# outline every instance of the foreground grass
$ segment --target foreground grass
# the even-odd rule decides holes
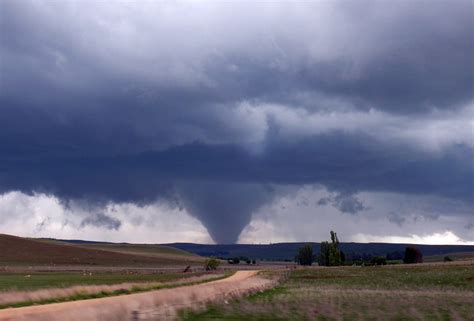
[[[124,295],[155,290],[200,284],[218,280],[228,277],[234,273],[232,272],[227,272],[223,274],[218,274],[214,277],[203,280],[195,281],[197,280],[185,282],[188,276],[181,274],[181,278],[176,275],[168,275],[162,274],[161,281],[155,279],[154,282],[171,282],[171,283],[151,284],[146,282],[134,286],[130,288],[123,288],[109,291],[105,290],[98,292],[92,293],[78,292],[71,295],[50,298],[37,300],[30,300],[4,304],[0,304],[0,309],[29,306],[34,305],[39,305],[64,302],[81,300],[101,298],[113,296]],[[173,283],[171,281],[183,280],[184,282],[180,283]],[[190,276],[196,276],[199,274],[187,274]]]
[[[183,320],[297,320],[397,320],[401,321],[410,320],[461,320],[472,321],[474,314],[474,266],[459,266],[441,265],[435,266],[418,265],[414,266],[368,267],[312,268],[292,271],[288,279],[275,288],[243,299],[236,300],[223,305],[213,304],[204,312],[182,311],[181,316]]]

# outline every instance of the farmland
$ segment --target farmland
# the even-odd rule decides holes
[[[469,251],[471,252],[457,252],[451,253],[444,255],[438,255],[428,256],[424,258],[424,262],[441,262],[445,260],[447,258],[454,261],[465,260],[470,260],[474,261],[474,251]]]
[[[203,262],[203,258],[186,252],[181,250],[155,245],[136,245],[112,244],[104,244],[100,243],[92,245],[86,244],[72,244],[50,240],[41,240],[29,239],[8,235],[0,234],[0,267],[4,267],[13,266],[17,267],[26,266],[78,266],[101,267],[154,267],[178,265],[182,267],[191,264],[199,264]]]
[[[174,281],[182,278],[201,275],[203,273],[191,273],[187,274],[179,273],[143,273],[97,272],[92,273],[58,272],[44,273],[36,272],[31,274],[17,273],[0,273],[0,292],[16,290],[27,291],[50,288],[64,288],[76,285],[108,285],[126,283],[166,282]]]
[[[130,295],[118,295],[111,297],[103,297],[102,292],[85,300],[83,295],[79,294],[69,298],[68,301],[75,300],[83,300],[79,302],[64,302],[60,300],[46,300],[39,303],[46,303],[61,302],[53,305],[39,305],[9,309],[0,309],[0,320],[11,321],[21,320],[26,321],[36,321],[40,320],[55,321],[70,320],[68,321],[100,320],[128,321],[133,320],[175,320],[177,311],[181,308],[200,306],[211,300],[225,300],[234,297],[258,292],[273,287],[276,281],[259,275],[257,271],[239,271],[228,277],[220,275],[219,280],[208,281],[187,283],[180,286],[160,287],[158,291],[151,291],[140,293],[133,291],[129,293],[118,293]]]
[[[199,284],[224,278],[232,274],[228,272],[226,273],[215,273],[211,274],[201,273],[174,274],[170,273],[154,275],[139,275],[133,278],[125,278],[113,273],[103,273],[92,276],[86,274],[82,278],[71,273],[57,274],[48,274],[41,277],[37,274],[27,276],[35,282],[26,282],[23,280],[24,276],[18,275],[2,275],[0,281],[8,280],[2,285],[11,286],[0,292],[0,309],[12,307],[19,307],[42,304],[101,298],[156,290],[170,288],[187,285]]]
[[[316,267],[291,270],[287,275],[283,275],[280,285],[270,290],[243,299],[235,300],[227,304],[215,304],[208,306],[206,311],[183,310],[181,314],[182,320],[348,320],[462,320],[471,321],[474,314],[474,265],[466,264],[436,264],[404,265],[377,267],[345,267],[323,268]]]
[[[71,317],[74,306],[67,305],[66,301],[86,300],[82,304],[91,308],[98,320],[104,312],[115,316],[122,315],[119,308],[131,298],[148,307],[142,311],[156,311],[157,305],[172,302],[179,305],[171,313],[183,320],[381,320],[461,320],[471,321],[474,314],[474,267],[471,252],[451,253],[452,262],[441,262],[445,255],[427,256],[427,264],[398,264],[383,266],[299,267],[289,262],[259,262],[255,264],[228,264],[224,261],[216,272],[205,272],[203,268],[204,257],[167,246],[150,244],[107,243],[82,241],[66,241],[46,239],[28,239],[5,235],[0,236],[0,313],[22,313],[21,309],[9,312],[7,308],[64,302],[64,313]],[[224,283],[206,283],[231,276],[236,270],[253,270],[261,271],[236,272],[241,276]],[[174,297],[177,292],[188,298],[184,306]],[[124,320],[128,320],[136,305],[130,303]],[[211,288],[221,294],[212,296],[212,302],[206,303]],[[102,302],[117,302],[108,309],[103,309]],[[116,296],[109,301],[87,300]],[[232,296],[235,291],[232,287],[240,290],[238,297]],[[197,303],[195,295],[202,298],[203,302]],[[150,297],[161,298],[155,302],[150,301]],[[41,313],[51,313],[46,306]],[[180,286],[181,290],[171,291]],[[255,293],[246,297],[245,293]]]
[[[51,239],[33,239],[33,240],[47,243],[63,245],[70,245],[86,249],[100,250],[136,255],[142,255],[151,257],[168,258],[170,261],[183,259],[196,262],[203,262],[203,258],[198,255],[176,248],[170,246],[154,244],[141,244],[119,243],[100,242],[82,241],[59,240]]]
[[[205,273],[202,268],[203,258],[184,251],[163,246],[155,245],[98,243],[90,244],[71,244],[54,240],[36,240],[7,235],[0,235],[0,308],[76,300],[134,293],[208,281],[230,275],[230,273]],[[188,272],[183,274],[185,267]]]

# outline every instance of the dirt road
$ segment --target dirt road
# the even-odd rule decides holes
[[[272,286],[274,281],[257,275],[257,271],[238,271],[228,278],[201,284],[121,296],[53,304],[20,308],[0,310],[0,321],[28,321],[32,320],[45,321],[90,321],[99,320],[103,321],[164,320],[173,319],[177,310],[181,308],[192,307],[211,301],[223,301],[235,296],[258,291]]]

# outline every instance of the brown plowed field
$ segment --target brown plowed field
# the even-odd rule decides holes
[[[97,249],[84,248],[76,245],[58,244],[44,242],[8,235],[0,234],[0,265],[68,265],[76,265],[109,266],[113,267],[122,266],[152,266],[178,264],[183,264],[195,262],[192,256],[179,255],[173,256],[167,255],[163,257],[156,256],[137,255]]]

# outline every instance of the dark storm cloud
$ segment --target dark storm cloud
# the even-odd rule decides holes
[[[388,217],[388,220],[393,223],[401,227],[405,222],[406,221],[405,217],[401,216],[402,215],[398,215],[395,213],[391,212]]]
[[[3,169],[0,180],[3,191],[18,190],[29,193],[36,191],[51,193],[65,199],[84,199],[101,203],[109,201],[145,204],[161,199],[183,206],[206,226],[215,240],[221,242],[234,242],[241,229],[249,222],[252,212],[273,199],[276,192],[264,185],[294,185],[318,183],[340,193],[328,200],[341,211],[354,214],[365,209],[365,205],[349,193],[359,191],[384,191],[450,198],[460,200],[473,210],[472,160],[474,156],[473,150],[458,151],[458,158],[455,151],[437,159],[426,158],[423,154],[410,153],[411,158],[406,160],[406,154],[399,155],[400,151],[387,149],[382,153],[370,150],[371,143],[364,137],[345,137],[341,135],[302,142],[303,146],[311,145],[318,150],[296,148],[271,150],[263,156],[250,156],[246,150],[232,146],[210,146],[196,143],[173,148],[165,151],[111,158],[51,159],[28,161],[2,162]],[[352,146],[342,153],[339,146]],[[335,146],[333,140],[339,141]]]
[[[163,5],[135,4],[131,10],[125,5],[88,2],[36,2],[7,0],[0,3],[0,85],[0,193],[16,190],[28,193],[39,191],[54,194],[64,200],[77,199],[101,205],[111,201],[147,204],[161,199],[185,208],[207,227],[214,240],[233,243],[256,210],[275,197],[276,192],[267,186],[280,185],[322,184],[337,196],[327,201],[344,213],[358,213],[366,206],[353,195],[360,191],[385,191],[457,199],[473,207],[473,147],[465,133],[457,134],[434,153],[421,149],[426,135],[414,146],[408,138],[401,142],[390,137],[389,133],[405,134],[406,119],[390,121],[386,127],[378,120],[373,133],[362,122],[371,109],[382,113],[380,117],[405,117],[429,123],[437,112],[444,112],[448,121],[472,102],[473,64],[472,1],[391,3],[381,2],[360,2],[355,6],[340,2],[315,5],[255,4],[251,10],[245,6],[227,4],[198,6],[180,3]],[[305,132],[295,134],[288,115],[298,108],[310,113],[336,114],[336,125],[326,130],[310,124]],[[348,121],[356,130],[347,133],[341,112],[362,112],[361,118]],[[85,223],[118,228],[117,222],[95,216]],[[265,104],[284,106],[269,115],[264,109]],[[253,108],[241,108],[243,102],[250,102]]]
[[[353,195],[345,193],[341,193],[333,197],[324,197],[318,200],[317,204],[322,206],[329,204],[329,203],[340,210],[342,213],[355,214],[368,208],[364,206],[363,202]]]
[[[226,33],[224,40],[220,33],[207,30],[200,42],[187,48],[184,44],[171,41],[163,26],[140,30],[141,36],[150,41],[145,48],[149,50],[136,57],[128,50],[136,43],[120,43],[120,30],[112,32],[114,12],[107,16],[104,12],[111,5],[101,4],[87,8],[79,3],[75,5],[46,3],[42,5],[29,2],[3,1],[2,6],[2,46],[3,92],[17,101],[22,97],[29,106],[34,102],[44,106],[71,104],[101,110],[108,115],[110,111],[104,107],[116,103],[118,109],[125,112],[139,103],[139,97],[160,110],[180,109],[214,102],[230,102],[245,99],[260,99],[270,101],[293,101],[297,93],[318,92],[350,98],[359,109],[375,108],[398,113],[427,111],[432,108],[454,108],[472,99],[473,70],[472,1],[457,1],[452,3],[416,1],[411,3],[389,4],[378,2],[361,2],[356,6],[338,2],[331,6],[300,5],[295,15],[285,18],[290,24],[285,34],[271,17],[260,21],[243,6],[234,8],[239,15],[232,20],[248,16],[248,28],[254,28],[255,37],[242,35],[246,30],[232,25],[233,21],[221,26]],[[151,72],[162,65],[176,63],[175,58],[184,70],[159,70],[166,78]],[[181,73],[184,78],[197,79],[195,86],[172,79]],[[200,25],[191,18],[188,24],[196,28],[196,32],[203,32]],[[318,13],[335,19],[331,23],[320,21]],[[129,22],[132,29],[137,27],[137,17],[132,16]],[[222,8],[224,16],[234,6],[225,4]],[[257,3],[255,10],[264,10],[266,5]],[[254,45],[260,41],[254,52],[245,47]],[[27,95],[21,95],[25,88],[34,90]],[[245,38],[236,40],[226,39],[232,35]],[[106,27],[101,28],[99,18],[104,18]],[[112,51],[116,45],[125,53]],[[179,52],[185,48],[191,51],[187,54]],[[104,14],[90,14],[95,9]],[[117,36],[117,43],[107,38]],[[140,57],[144,60],[138,62],[131,59]],[[209,44],[214,50],[201,47]],[[173,51],[174,56],[168,56],[167,51]],[[217,24],[214,18],[208,24]],[[198,13],[200,8],[190,7]],[[280,16],[276,10],[275,21]],[[67,21],[70,27],[63,28]],[[191,35],[175,34],[186,37]]]

